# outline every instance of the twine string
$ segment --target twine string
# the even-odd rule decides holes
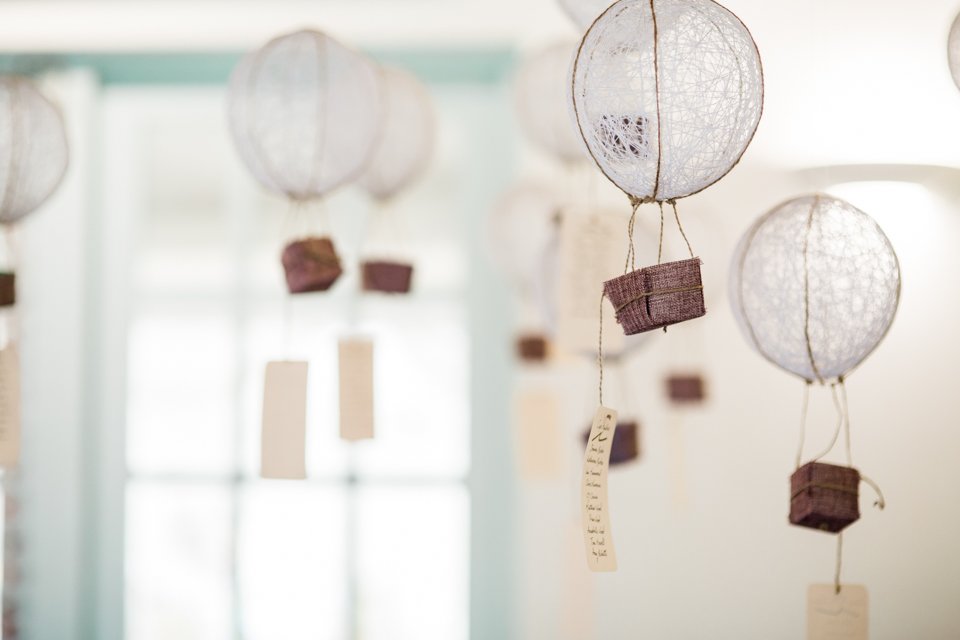
[[[661,264],[662,258],[663,243],[664,229],[664,218],[663,203],[658,201],[660,212],[660,226],[659,237],[658,256],[657,265]]]
[[[804,386],[803,400],[801,406],[800,431],[799,442],[796,454],[795,468],[799,470],[802,460],[802,454],[805,442],[805,435],[809,404],[809,400],[811,381],[806,380]]]
[[[852,460],[851,445],[850,424],[849,411],[846,392],[845,381],[842,375],[838,379],[838,384],[840,392],[840,398],[845,426],[844,430],[845,434],[845,447],[847,462],[849,466],[853,465]]]
[[[600,296],[599,315],[598,348],[598,356],[597,356],[599,372],[599,382],[598,386],[599,398],[599,405],[603,407],[603,362],[602,339],[603,317],[603,308],[604,294],[602,291]]]
[[[832,398],[838,415],[836,428],[828,447],[812,460],[817,461],[829,454],[831,452],[839,438],[840,433],[845,423],[845,416],[839,401],[837,390],[837,383],[832,383],[830,386]]]
[[[635,256],[634,233],[636,217],[641,201],[636,199],[631,198],[632,209],[630,218],[628,224],[627,232],[628,238],[628,246],[624,269],[624,276],[628,271],[635,270]]]
[[[628,306],[643,299],[651,296],[660,295],[689,292],[702,290],[702,285],[698,285],[694,286],[657,290],[641,293],[633,297],[616,307],[615,311],[618,313]]]
[[[804,310],[804,335],[807,353],[811,368],[818,382],[824,383],[823,378],[817,366],[813,353],[812,345],[810,339],[809,323],[810,319],[809,262],[808,255],[810,234],[812,230],[813,220],[815,214],[821,197],[817,194],[814,198],[809,212],[804,237],[802,254],[803,262]]]
[[[838,595],[841,591],[841,581],[842,559],[842,551],[843,533],[839,532],[837,535],[837,541],[836,562],[834,582],[835,592]]]
[[[675,199],[666,201],[671,205],[678,228],[687,246],[690,258],[694,258],[694,253],[691,244],[686,235],[681,223]]]

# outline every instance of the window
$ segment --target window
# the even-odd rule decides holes
[[[329,199],[323,210],[293,212],[282,201],[262,195],[235,157],[226,129],[222,91],[203,89],[115,88],[105,91],[104,108],[109,121],[106,170],[111,191],[104,224],[118,222],[115,242],[127,243],[129,290],[127,333],[125,548],[125,636],[131,640],[310,639],[454,640],[468,636],[470,494],[466,482],[469,469],[469,350],[462,220],[454,214],[462,136],[445,130],[432,174],[392,209],[378,213],[359,194],[347,192]],[[264,364],[287,357],[310,360],[307,481],[266,481],[258,478],[260,411]],[[337,338],[357,333],[374,338],[377,439],[350,445],[337,438]],[[331,292],[290,298],[284,291],[279,255],[285,239],[320,228],[329,223],[347,271]],[[391,215],[407,239],[397,248],[416,258],[415,293],[399,299],[358,295],[356,258],[377,248],[363,244],[382,224]]]

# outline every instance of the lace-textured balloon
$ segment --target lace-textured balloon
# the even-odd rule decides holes
[[[228,91],[228,103],[231,132],[241,158],[259,182],[269,189],[299,201],[315,199],[359,176],[375,149],[382,123],[380,75],[374,65],[361,55],[345,47],[329,36],[317,31],[303,30],[278,37],[242,59],[233,72]]]
[[[29,79],[18,76],[0,76],[0,223],[7,224],[13,223],[35,210],[52,195],[64,177],[68,164],[68,146],[64,124],[60,111],[36,89]]]
[[[712,0],[620,0],[606,9],[585,34],[574,63],[572,80],[573,104],[581,134],[599,168],[614,183],[637,201],[670,201],[696,193],[721,179],[739,160],[754,135],[762,112],[763,82],[760,57],[749,31],[735,15]]]
[[[898,259],[886,235],[871,217],[846,202],[825,194],[804,196],[783,203],[760,218],[746,231],[735,252],[730,269],[730,296],[734,313],[747,340],[760,354],[787,371],[810,381],[828,381],[847,374],[872,352],[886,334],[894,318],[899,301],[900,277]]]

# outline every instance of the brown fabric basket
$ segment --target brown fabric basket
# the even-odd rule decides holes
[[[610,460],[610,465],[618,465],[632,461],[638,458],[640,454],[640,428],[636,421],[629,420],[617,423],[611,447]],[[588,443],[590,432],[589,426],[584,433],[582,439],[584,446]]]
[[[791,488],[791,505],[789,519],[791,524],[835,533],[840,531],[859,519],[859,492],[860,474],[856,468],[817,462],[809,462],[795,471],[790,480]]]
[[[646,267],[604,282],[604,293],[614,306],[617,321],[627,335],[649,331],[705,315],[706,311],[704,304],[699,257]]]
[[[325,291],[329,289],[342,273],[340,262],[331,239],[326,237],[311,237],[294,241],[286,246],[282,255],[282,262],[285,272],[287,286],[290,293],[303,293]]]
[[[517,355],[521,361],[538,362],[543,361],[547,358],[548,352],[548,341],[543,335],[533,334],[519,336],[516,341],[516,349]]]
[[[0,307],[11,306],[15,304],[15,274],[11,272],[0,273]]]
[[[697,404],[703,402],[706,397],[705,381],[703,377],[697,374],[674,374],[667,377],[666,384],[667,396],[672,403],[679,404]]]
[[[413,266],[409,264],[387,261],[366,261],[361,264],[362,276],[362,287],[364,291],[390,293],[406,293],[410,292],[413,270]]]

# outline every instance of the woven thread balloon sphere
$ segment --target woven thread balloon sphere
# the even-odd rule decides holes
[[[233,72],[228,92],[228,102],[231,131],[241,158],[259,182],[269,189],[299,201],[317,198],[358,176],[373,152],[381,127],[381,96],[378,71],[369,61],[321,32],[304,30],[276,38],[241,60]]]
[[[954,82],[960,89],[960,15],[957,16],[952,23],[948,38],[948,60],[949,68]]]
[[[61,182],[68,164],[68,146],[63,119],[58,109],[37,90],[28,79],[16,76],[0,77],[0,223],[11,224],[33,211],[49,198]]]
[[[564,162],[583,162],[588,156],[575,121],[572,117],[568,108],[570,66],[578,45],[574,43],[561,42],[554,44],[531,55],[523,60],[516,74],[513,84],[514,102],[522,130],[537,147]]]
[[[759,353],[778,366],[809,381],[826,382],[846,375],[871,353],[886,334],[897,310],[900,288],[900,273],[897,257],[886,235],[871,217],[846,202],[826,195],[811,195],[790,200],[757,219],[740,241],[731,263],[730,291],[733,310],[744,336]]]
[[[399,68],[383,68],[381,85],[383,90],[383,120],[382,131],[374,152],[364,172],[358,180],[358,185],[375,198],[384,200],[393,196],[420,176],[428,164],[434,148],[435,136],[435,114],[430,96],[423,84],[412,74]]]
[[[739,160],[753,137],[762,112],[763,84],[760,56],[748,30],[734,14],[711,0],[620,0],[599,16],[584,36],[574,64],[572,83],[574,108],[581,133],[596,163],[610,180],[637,201],[668,201],[694,194],[721,179]]]

